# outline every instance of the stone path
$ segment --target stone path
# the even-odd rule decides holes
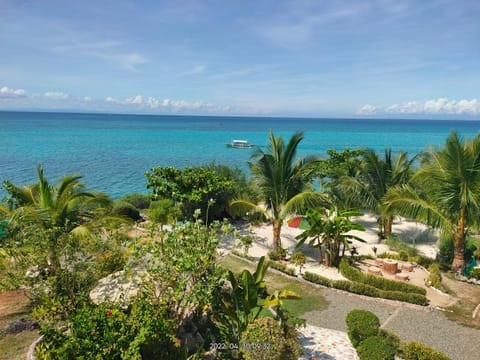
[[[327,289],[323,289],[324,297],[330,304],[323,310],[313,311],[305,313],[301,317],[307,319],[308,323],[315,326],[346,332],[345,318],[349,311],[356,309],[361,309],[371,311],[379,317],[382,327],[395,333],[405,342],[416,341],[423,343],[450,356],[452,360],[478,360],[480,352],[480,330],[463,326],[447,319],[441,311],[416,308],[406,305],[394,305],[390,303],[384,303],[380,300],[362,297],[351,294],[345,294]],[[334,359],[350,359],[338,357]]]
[[[317,327],[307,324],[306,327],[302,327],[298,329],[299,337],[304,349],[304,355],[298,359],[301,360],[309,360],[313,358],[320,360],[359,360],[356,351],[351,344],[349,338],[345,332]]]

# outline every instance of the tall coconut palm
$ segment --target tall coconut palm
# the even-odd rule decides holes
[[[391,149],[386,148],[383,159],[371,149],[365,150],[362,157],[362,165],[360,166],[358,176],[346,176],[341,178],[339,188],[350,197],[359,206],[380,215],[379,222],[380,228],[386,238],[391,234],[392,230],[393,217],[392,213],[388,213],[383,205],[385,195],[391,187],[407,183],[413,171],[411,171],[413,159],[409,160],[406,152],[399,152],[396,156],[392,156]]]
[[[440,229],[444,236],[450,236],[454,241],[454,256],[452,268],[457,271],[462,269],[464,265],[465,241],[469,226],[473,225],[478,223],[480,214],[480,133],[471,140],[462,140],[454,130],[447,139],[444,147],[438,150],[430,149],[423,154],[421,166],[412,179],[412,184],[396,187],[390,190],[386,198],[386,209],[391,209],[405,216],[417,219],[425,222],[429,225]]]
[[[253,208],[264,213],[270,219],[273,229],[273,250],[278,254],[281,249],[281,230],[283,222],[287,215],[297,211],[306,211],[307,208],[316,206],[320,199],[320,195],[311,189],[311,183],[315,173],[315,169],[318,164],[318,158],[311,156],[303,158],[297,158],[297,147],[304,137],[303,131],[295,133],[285,145],[282,137],[275,137],[270,130],[268,147],[266,152],[259,148],[252,155],[253,162],[249,163],[256,183],[260,191],[263,202],[263,207],[245,200],[236,200],[231,203],[231,209],[240,208],[244,209]]]
[[[17,186],[8,181],[4,181],[4,187],[9,195],[8,203],[11,208],[9,215],[10,226],[20,232],[23,237],[36,237],[41,236],[47,243],[49,256],[47,260],[54,273],[60,266],[58,254],[59,241],[68,234],[79,235],[84,235],[89,232],[86,224],[94,218],[98,207],[108,205],[109,201],[105,195],[92,193],[84,190],[84,185],[80,182],[81,176],[72,175],[63,177],[56,185],[51,186],[45,176],[41,165],[37,168],[38,180],[36,184],[24,186]]]

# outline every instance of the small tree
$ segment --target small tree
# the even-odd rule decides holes
[[[342,256],[344,253],[345,249],[349,249],[349,239],[355,239],[362,242],[366,242],[354,235],[348,234],[349,231],[354,230],[365,231],[364,227],[359,224],[350,221],[348,217],[355,216],[359,216],[362,214],[354,210],[340,211],[334,207],[333,209],[320,211],[310,209],[306,212],[310,222],[310,228],[295,238],[300,242],[295,246],[298,248],[303,245],[310,237],[309,246],[318,248],[320,253],[320,262],[322,262],[322,245],[325,245],[326,259],[326,265],[331,266],[337,263],[340,253],[340,249],[343,245]]]
[[[244,254],[247,255],[248,255],[249,248],[250,248],[253,242],[253,240],[251,236],[247,235],[240,238],[240,240],[243,246],[244,250]]]
[[[205,215],[209,209],[210,217],[214,217],[227,209],[229,200],[228,197],[231,193],[233,197],[234,182],[217,173],[214,169],[206,167],[187,167],[180,169],[173,167],[155,167],[145,174],[148,181],[147,188],[152,189],[154,194],[154,199],[163,198],[167,198],[172,200],[174,204],[178,203],[181,207],[182,214],[184,219],[192,219],[193,211],[199,208]]]
[[[298,251],[294,253],[291,258],[292,262],[297,266],[299,266],[299,271],[301,275],[302,267],[305,265],[306,261],[306,257],[304,253],[300,251]]]

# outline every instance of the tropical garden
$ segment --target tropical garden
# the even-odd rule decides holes
[[[38,179],[34,184],[22,186],[5,180],[3,186],[7,194],[0,206],[0,291],[21,289],[29,298],[29,316],[37,322],[42,339],[34,348],[38,359],[296,359],[303,353],[294,328],[303,322],[294,304],[304,301],[302,292],[273,286],[265,280],[270,267],[292,275],[287,266],[276,261],[284,252],[281,240],[282,228],[290,217],[303,216],[310,226],[297,237],[298,250],[306,243],[318,252],[320,263],[337,268],[347,280],[332,280],[307,272],[302,276],[305,280],[359,294],[426,305],[425,289],[361,273],[355,266],[351,246],[352,240],[363,240],[351,232],[365,230],[354,219],[367,211],[377,216],[379,237],[398,245],[392,230],[395,218],[401,216],[424,223],[440,233],[441,258],[433,265],[453,274],[462,273],[472,258],[480,255],[472,236],[480,231],[480,136],[465,141],[453,131],[443,146],[413,155],[386,149],[382,155],[370,149],[328,150],[327,157],[309,156],[302,158],[296,154],[305,134],[297,132],[287,141],[270,132],[267,147],[254,150],[249,164],[250,176],[239,169],[217,164],[185,168],[155,167],[146,173],[148,194],[129,194],[113,201],[107,195],[88,190],[77,175],[66,176],[55,183],[48,181],[42,166],[38,166]],[[270,223],[272,234],[270,258],[261,257],[251,269],[233,269],[218,250],[224,240],[239,237],[235,225],[242,221]],[[291,261],[301,267],[307,260],[301,251],[295,251]],[[417,262],[430,266],[434,261],[412,254]],[[241,237],[247,255],[252,238]]]

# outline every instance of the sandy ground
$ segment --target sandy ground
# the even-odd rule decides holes
[[[406,220],[398,217],[393,223],[393,233],[403,240],[417,247],[421,254],[434,259],[438,251],[436,243],[438,239],[425,225]],[[239,232],[237,238],[231,238],[222,244],[221,250],[226,251],[236,250],[242,252],[243,250],[238,238],[247,235],[253,236],[254,241],[247,254],[257,259],[267,255],[268,251],[272,249],[272,227],[268,224],[263,224],[259,226],[244,225],[239,227]],[[353,219],[365,227],[366,231],[352,231],[351,233],[364,240],[365,243],[353,239],[351,246],[355,246],[359,255],[374,255],[373,247],[377,247],[377,254],[391,251],[387,245],[379,242],[377,234],[378,228],[376,217],[368,214]],[[302,272],[308,271],[335,280],[345,279],[336,268],[329,268],[318,263],[319,254],[317,249],[310,248],[307,243],[300,247],[307,257],[307,264],[303,267]],[[287,249],[289,254],[295,253],[297,241],[295,237],[301,234],[303,230],[289,227],[285,224],[282,228],[281,237],[283,247]],[[450,296],[431,288],[427,288],[427,296],[431,301],[431,306],[444,307],[450,305],[453,300]],[[412,273],[408,273],[410,283],[420,286],[425,287],[425,279],[429,274],[423,269],[417,266]],[[368,267],[374,266],[374,261],[364,261],[361,266],[365,272]],[[393,275],[384,274],[383,277],[394,279]]]

